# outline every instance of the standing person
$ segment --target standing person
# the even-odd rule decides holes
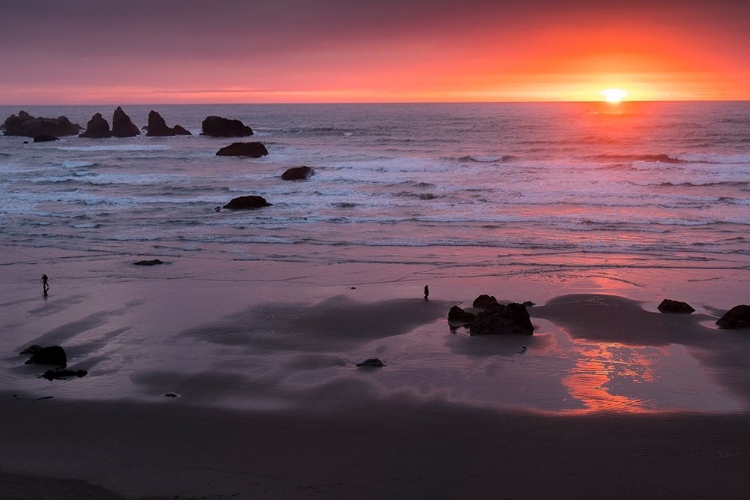
[[[429,289],[427,285],[425,285],[424,290],[424,300],[428,300],[429,294]]]
[[[41,279],[42,281],[43,286],[43,290],[44,296],[47,296],[47,293],[49,289],[48,278],[49,277],[45,274],[43,274]]]

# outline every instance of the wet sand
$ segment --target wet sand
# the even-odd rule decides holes
[[[4,387],[0,395],[0,427],[4,432],[0,463],[0,499],[233,498],[498,498],[517,499],[748,498],[744,477],[750,464],[750,378],[745,361],[750,355],[748,331],[721,331],[711,327],[717,316],[737,303],[718,303],[704,293],[694,315],[681,316],[656,313],[654,293],[637,302],[638,290],[607,289],[592,294],[593,286],[571,289],[493,287],[492,280],[432,278],[430,301],[420,300],[424,279],[403,279],[411,271],[393,269],[367,280],[362,266],[306,270],[253,265],[238,277],[238,264],[217,265],[204,275],[194,262],[178,262],[153,270],[131,269],[125,261],[116,271],[110,260],[92,263],[111,275],[108,281],[62,265],[51,272],[51,296],[43,302],[32,262],[23,272],[25,277],[5,286],[2,307]],[[478,293],[496,294],[501,301],[532,299],[540,304],[529,310],[538,332],[533,337],[483,339],[450,332],[445,317],[452,304],[467,306]],[[36,378],[40,368],[23,365],[16,352],[30,343],[62,344],[69,350],[71,368],[90,370],[85,379],[49,383]],[[585,371],[567,365],[569,350],[591,351],[592,346],[619,352],[628,347],[651,349],[649,359],[582,359]],[[660,383],[657,399],[679,388],[680,398],[661,406],[648,399],[622,396],[627,389]],[[649,365],[656,357],[669,358],[677,345],[696,373]],[[508,409],[501,400],[525,391],[525,405],[549,398],[545,412]],[[354,363],[370,356],[383,356],[389,366],[383,371],[358,370]],[[704,412],[668,410],[709,394]],[[475,396],[474,385],[493,390],[486,401]],[[179,392],[180,398],[164,398],[168,391]]]

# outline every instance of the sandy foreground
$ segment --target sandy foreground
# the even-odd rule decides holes
[[[522,499],[571,498],[747,498],[750,491],[744,476],[750,463],[750,419],[746,416],[668,415],[599,415],[560,417],[461,409],[447,405],[383,400],[375,406],[325,414],[220,412],[176,406],[155,406],[49,401],[26,402],[3,397],[0,414],[3,436],[0,483],[3,499],[81,498],[102,499],[155,497],[178,498],[493,498]],[[27,474],[38,474],[50,478],[75,478],[86,482],[31,478]]]
[[[54,278],[49,299],[41,302],[33,258],[12,286],[4,285],[1,308],[4,385],[0,394],[0,499],[85,499],[426,498],[575,499],[750,498],[745,476],[750,464],[750,375],[745,367],[750,351],[747,332],[724,332],[709,327],[717,315],[737,303],[738,292],[720,304],[707,292],[670,298],[690,300],[699,311],[688,317],[655,313],[656,294],[635,302],[639,290],[580,286],[554,292],[547,283],[505,288],[497,299],[533,300],[539,304],[530,310],[538,335],[523,339],[480,339],[449,332],[445,317],[451,304],[467,305],[480,292],[494,293],[491,279],[450,280],[431,276],[431,301],[420,300],[425,274],[406,280],[404,271],[385,265],[373,283],[373,266],[278,270],[271,277],[260,265],[238,280],[236,264],[214,268],[204,277],[198,266],[177,263],[154,270],[137,270],[139,279],[128,278],[129,268],[102,279],[113,267],[109,260],[72,269],[64,263],[48,272]],[[49,383],[36,378],[38,368],[25,366],[16,352],[30,343],[65,345],[74,367],[90,371],[85,379]],[[508,397],[527,390],[525,404],[548,397],[550,411],[513,410],[483,395],[497,386]],[[371,354],[386,358],[389,365],[381,371],[361,371],[353,365]],[[721,412],[684,410],[696,398],[706,401],[702,408],[721,406]],[[691,365],[658,365],[675,356],[674,344]],[[627,392],[661,379],[662,386],[655,393]],[[587,358],[592,345],[621,358]],[[584,369],[561,357],[575,349]],[[647,351],[639,356],[621,353],[630,347]],[[558,380],[554,364],[559,362],[565,381]],[[230,404],[239,401],[271,402],[257,405]],[[181,398],[165,398],[162,394],[174,390]],[[485,386],[479,394],[471,384]]]

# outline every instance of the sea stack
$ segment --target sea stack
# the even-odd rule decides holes
[[[137,126],[133,124],[129,116],[118,106],[113,114],[112,125],[112,136],[121,138],[128,137],[134,137],[140,135],[140,131]]]
[[[147,136],[158,136],[160,137],[182,135],[192,135],[191,133],[179,125],[175,125],[174,127],[168,127],[165,121],[158,112],[151,110],[148,115]]]
[[[202,123],[202,135],[213,137],[222,137],[226,138],[233,137],[244,137],[253,135],[253,131],[250,127],[243,124],[240,120],[223,118],[218,116],[208,116]]]
[[[86,138],[91,138],[95,139],[108,138],[112,136],[109,124],[100,113],[96,113],[88,122],[85,131],[79,135],[79,137]]]

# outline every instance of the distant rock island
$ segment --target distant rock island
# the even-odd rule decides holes
[[[86,138],[100,139],[101,138],[108,138],[112,136],[109,124],[100,113],[96,113],[88,122],[85,131],[79,135],[79,137]]]
[[[146,126],[147,136],[161,136],[159,137],[167,136],[188,135],[192,135],[190,132],[180,125],[176,125],[173,127],[168,127],[165,121],[158,112],[151,110],[148,116],[148,125]]]
[[[243,124],[240,120],[223,118],[218,116],[208,116],[202,123],[202,135],[213,137],[222,137],[226,138],[233,137],[244,137],[253,135],[253,131],[250,127]]]
[[[129,116],[118,106],[113,114],[112,125],[112,136],[121,138],[128,137],[134,137],[140,135],[141,133],[138,127],[134,125]]]
[[[73,123],[65,116],[61,116],[57,118],[34,117],[24,111],[20,111],[18,115],[13,114],[7,118],[0,128],[5,136],[16,136],[35,137],[43,135],[47,135],[56,137],[78,135],[83,128],[79,124]]]

